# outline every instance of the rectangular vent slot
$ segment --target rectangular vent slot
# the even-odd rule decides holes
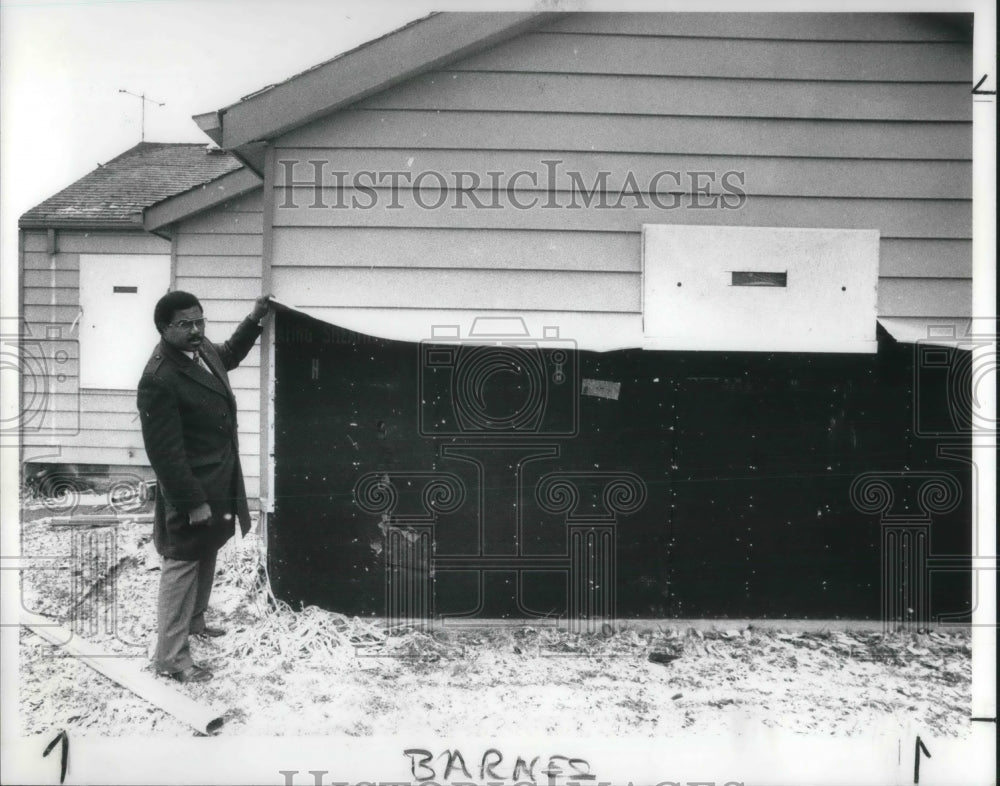
[[[787,287],[787,272],[734,271],[731,271],[731,286],[752,286],[783,287]]]

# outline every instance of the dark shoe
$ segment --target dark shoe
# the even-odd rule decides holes
[[[181,683],[196,682],[204,682],[213,679],[213,673],[205,668],[192,664],[192,665],[180,671],[168,673],[165,675]]]
[[[221,628],[207,626],[199,631],[191,635],[200,636],[211,638],[217,638],[226,635],[227,631]]]
[[[654,651],[649,654],[648,658],[649,662],[665,665],[669,664],[680,657],[680,654],[661,651]]]

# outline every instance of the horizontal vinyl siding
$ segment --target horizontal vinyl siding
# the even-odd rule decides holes
[[[601,233],[486,229],[472,230],[449,228],[409,228],[331,227],[297,231],[275,231],[274,256],[297,267],[380,268],[384,267],[462,269],[496,268],[500,259],[505,269],[538,269],[583,271],[638,272],[641,268],[639,234],[627,232],[605,232]],[[300,275],[309,276],[309,272],[301,271]]]
[[[208,321],[205,333],[216,343],[223,343],[252,308],[254,299],[261,293],[263,203],[261,190],[222,204],[203,213],[181,221],[176,226],[175,288],[190,291],[199,298]],[[229,379],[237,400],[239,423],[240,454],[249,498],[260,497],[260,350],[258,342],[237,369],[229,371]]]
[[[909,278],[930,277],[972,279],[972,240],[920,239],[882,239],[880,246],[880,278],[896,277]]]
[[[25,462],[45,463],[132,466],[148,467],[148,463],[145,459],[145,453],[141,451],[142,461],[121,461],[121,457],[125,451],[119,447],[91,446],[76,446],[70,445],[50,447],[44,444],[36,444],[24,447]],[[259,488],[259,477],[253,467],[244,467],[244,478],[248,492],[251,511],[259,508],[255,498],[257,494],[253,489]],[[243,451],[241,446],[241,456]]]
[[[246,279],[259,280],[261,276],[261,256],[219,256],[205,255],[199,256],[185,255],[178,258],[176,264],[176,276],[181,277],[196,277],[208,270],[215,276],[231,279]]]
[[[295,206],[275,210],[276,235],[284,228],[335,227],[449,227],[471,229],[493,229],[601,232],[638,232],[643,223],[719,224],[724,225],[880,229],[885,237],[971,239],[971,202],[963,200],[903,200],[772,197],[750,196],[740,209],[698,209],[692,195],[680,195],[675,209],[658,207],[652,199],[635,200],[627,195],[620,208],[603,208],[595,204],[570,209],[568,200],[557,200],[555,209],[542,209],[547,200],[545,193],[518,191],[514,198],[519,205],[534,205],[535,209],[516,209],[509,206],[496,210],[475,209],[468,198],[459,205],[454,191],[447,195],[426,191],[416,198],[411,191],[398,192],[399,209],[390,208],[390,192],[381,193],[371,209],[321,209],[311,208],[311,191],[296,189]],[[343,189],[348,204],[370,205],[373,201],[361,190]],[[421,206],[435,205],[441,200],[441,208],[427,209]]]
[[[88,423],[94,428],[88,428],[86,420],[81,417],[79,425],[71,424],[68,415],[55,414],[50,419],[53,426],[63,429],[72,429],[75,433],[79,444],[75,447],[99,446],[104,448],[117,449],[124,453],[130,450],[137,451],[145,458],[145,452],[142,444],[141,433],[136,443],[135,434],[140,432],[140,425],[138,419],[119,428],[113,428],[112,424],[104,422],[94,423]]]
[[[25,291],[32,290],[47,291],[50,287],[69,288],[75,291],[79,289],[79,269],[28,269],[27,264],[22,281]],[[34,264],[39,264],[44,260],[38,259],[43,256],[36,252],[31,254]],[[43,261],[47,263],[47,258]]]
[[[79,436],[82,445],[99,445],[106,448],[125,450],[134,449],[135,445],[131,432],[119,431],[111,431],[106,429],[88,430],[80,429]],[[239,438],[240,444],[241,460],[247,455],[256,456],[259,452],[259,434],[245,434],[241,433]],[[140,438],[139,450],[144,455]],[[138,429],[138,422],[135,427]]]
[[[35,286],[31,287],[26,286],[24,292],[24,305],[44,305],[48,304],[62,306],[79,306],[79,286],[67,287],[54,286],[44,287]]]
[[[178,288],[196,288],[199,299],[202,303],[205,315],[214,323],[213,314],[209,314],[206,303],[234,305],[241,305],[252,302],[260,293],[260,278],[230,278],[214,274],[219,271],[211,270],[205,271],[212,274],[202,276],[192,273],[177,277]],[[227,308],[227,314],[232,312]]]
[[[69,231],[56,231],[56,254],[49,255],[45,231],[25,231],[24,240],[22,291],[22,311],[27,337],[23,357],[43,358],[41,365],[30,365],[29,369],[45,368],[47,375],[43,388],[22,376],[22,441],[25,459],[45,462],[107,464],[138,467],[147,464],[136,412],[135,391],[80,389],[76,322],[80,314],[79,301],[80,254],[170,254],[169,241],[144,233]]]
[[[261,235],[228,235],[217,233],[206,233],[190,234],[182,233],[178,236],[177,253],[179,258],[183,256],[253,256],[260,257],[263,245]]]
[[[494,269],[501,258],[505,269],[625,272],[641,273],[641,242],[637,232],[606,232],[433,228],[332,227],[311,229],[307,232],[278,231],[275,236],[275,257],[294,261],[294,268],[312,267],[370,268]],[[883,238],[881,242],[881,277],[886,278],[971,278],[971,240],[956,240]],[[379,244],[386,244],[392,251],[388,252]],[[305,270],[299,275],[310,276]]]
[[[73,411],[79,414],[81,424],[85,418],[91,423],[98,423],[102,417],[130,419],[137,415],[134,405],[135,401],[135,394],[130,392],[121,392],[107,391],[98,395],[90,396],[82,401],[77,395],[54,392],[48,395],[47,400],[52,409],[60,412]],[[256,390],[234,387],[234,391],[239,407],[241,424],[245,419],[249,423],[251,418],[255,417],[252,405],[257,403],[253,396]],[[131,411],[121,409],[116,397],[129,399]]]
[[[691,191],[692,172],[733,173],[742,190],[749,195],[923,199],[967,199],[971,177],[971,161],[925,161],[746,156],[706,156],[603,152],[561,151],[551,155],[540,152],[454,149],[442,150],[359,148],[345,150],[283,149],[276,180],[280,185],[309,183],[305,196],[294,201],[311,206],[312,184],[317,171],[323,174],[325,187],[390,185],[393,172],[401,185],[436,186],[439,182],[432,173],[449,173],[448,184],[457,183],[450,173],[461,172],[461,186],[488,190],[495,180],[502,188],[509,179],[491,177],[490,172],[530,172],[514,181],[519,188],[535,190],[549,186],[560,192],[591,190],[600,183],[613,192],[625,188],[629,172],[638,184],[651,186],[657,193],[683,193]],[[721,175],[701,180],[711,193],[721,193]],[[336,205],[336,195],[326,194],[321,204]],[[379,182],[370,173],[383,173]],[[490,202],[485,194],[480,201]],[[283,197],[278,205],[288,204]]]
[[[896,279],[880,280],[878,294],[879,314],[903,317],[950,317],[958,315],[964,316],[968,314],[972,298],[972,284],[970,279]]]
[[[25,462],[42,463],[75,464],[149,467],[143,449],[129,451],[120,447],[107,447],[102,444],[92,445],[75,445],[63,438],[54,441],[48,442],[37,440],[24,444],[23,454]]]
[[[96,254],[150,254],[169,253],[169,243],[162,238],[142,232],[133,234],[109,232],[57,230],[57,253],[70,255],[83,253]],[[47,253],[46,236],[44,232],[26,232],[24,250]]]
[[[547,28],[552,32],[604,35],[677,36],[703,38],[799,40],[814,41],[843,41],[914,42],[963,41],[963,34],[950,25],[928,22],[928,16],[881,13],[731,13],[721,14],[684,12],[671,14],[629,13],[589,13],[568,15]]]
[[[934,43],[845,41],[835,42],[800,41],[636,35],[594,35],[546,32],[526,34],[506,46],[467,59],[451,68],[458,71],[496,71],[708,77],[740,79],[801,80],[825,81],[829,79],[892,82],[967,82],[971,76],[964,46],[961,42],[938,42]],[[829,62],[838,62],[841,67],[831,74]],[[626,59],[619,56],[624,48],[630,53]]]
[[[637,274],[627,273],[506,270],[458,270],[408,269],[307,268],[282,267],[273,270],[275,289],[284,293],[297,305],[305,307],[327,306],[350,307],[362,302],[376,308],[404,308],[414,303],[431,303],[438,309],[473,309],[546,310],[551,308],[554,292],[559,292],[560,305],[567,310],[591,312],[636,312],[640,311],[639,288],[634,284]]]
[[[971,311],[971,46],[959,28],[916,16],[884,14],[572,14],[546,27],[384,91],[276,140],[274,263],[275,286],[314,308],[431,309],[556,309],[561,313],[639,314],[641,226],[646,223],[875,229],[881,233],[879,316],[960,316]],[[715,173],[706,191],[726,196],[721,173],[738,173],[746,200],[735,209],[696,208],[691,172]],[[450,191],[441,208],[435,178],[424,178],[418,195],[406,183],[395,193],[373,180],[373,173],[443,172]],[[605,187],[618,208],[584,206],[574,188],[591,188],[600,172],[609,172]],[[508,178],[518,170],[537,173],[537,181],[522,176],[508,193],[489,173]],[[316,190],[312,160],[328,173]],[[509,198],[536,203],[531,209],[512,209]],[[677,171],[678,177],[649,184],[662,171]],[[366,205],[378,199],[371,209],[334,207],[339,203]],[[617,197],[633,181],[639,193]]]
[[[520,150],[555,152],[576,151],[714,155],[815,157],[918,160],[926,159],[972,160],[971,123],[945,124],[926,122],[884,123],[865,121],[623,115],[578,112],[557,114],[504,111],[439,111],[432,109],[386,111],[346,110],[287,134],[280,142],[281,147],[348,149],[361,147]]]
[[[259,235],[262,231],[262,212],[258,210],[254,212],[219,212],[213,211],[183,221],[184,234],[218,234],[231,236],[238,235]]]
[[[46,427],[83,432],[93,432],[104,431],[131,434],[141,427],[135,407],[135,394],[128,394],[117,398],[124,398],[131,409],[122,411],[121,402],[108,395],[104,411],[82,410],[76,412],[74,402],[68,402],[61,410],[53,401],[42,423]],[[254,411],[241,414],[239,422],[242,427],[253,429],[259,427],[259,414]]]
[[[52,326],[62,331],[64,335],[68,336],[72,324],[79,314],[79,305],[33,305],[27,304],[22,309],[22,316],[32,334],[35,334],[36,325],[43,335],[48,326]],[[30,297],[25,292],[25,298]]]
[[[362,109],[421,109],[495,111],[499,105],[507,111],[558,112],[596,112],[620,114],[823,119],[963,122],[968,119],[969,85],[967,81],[951,83],[893,83],[728,79],[590,74],[540,74],[448,71],[430,73],[361,102]]]

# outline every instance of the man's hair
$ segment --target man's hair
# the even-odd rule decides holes
[[[159,299],[154,308],[154,323],[158,331],[162,333],[164,328],[171,322],[176,311],[196,306],[201,309],[201,304],[196,296],[186,291],[175,290],[167,293]]]

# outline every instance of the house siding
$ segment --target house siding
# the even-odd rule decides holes
[[[948,394],[916,372],[913,346],[879,339],[870,353],[639,351],[643,335],[642,225],[678,224],[878,230],[880,249],[877,314],[898,321],[967,319],[971,311],[971,46],[954,27],[904,15],[576,14],[376,95],[276,139],[268,155],[265,275],[280,301],[307,313],[279,311],[274,322],[274,508],[267,527],[269,569],[277,596],[292,604],[314,603],[350,614],[391,614],[396,599],[429,598],[427,613],[466,617],[571,616],[561,577],[533,602],[503,558],[568,553],[567,526],[574,520],[615,521],[614,556],[600,559],[629,569],[590,583],[613,591],[620,616],[896,618],[878,604],[902,595],[897,577],[879,569],[899,556],[881,541],[880,523],[853,503],[853,481],[874,467],[885,473],[950,472],[970,500],[968,468],[949,466],[929,440],[913,439],[918,411],[948,411]],[[482,418],[490,399],[521,415],[526,385],[486,389],[483,357],[503,358],[511,346],[434,351],[488,312],[521,316],[538,344],[534,357],[573,345],[567,363],[551,361],[539,376],[545,412],[521,429]],[[700,209],[691,184],[634,192],[628,186],[668,172],[741,172],[747,199],[733,208]],[[582,487],[610,468],[626,468],[645,484],[645,506],[618,519]],[[541,477],[549,472],[580,475],[579,494],[554,521],[541,508]],[[968,506],[933,521],[938,554],[968,554]],[[608,173],[598,197],[628,192],[624,207],[566,206],[571,171],[587,184]],[[453,176],[441,205],[441,186],[376,188],[372,178],[384,172],[440,172]],[[428,532],[429,550],[393,553],[383,537],[393,521]],[[971,608],[968,573],[954,572],[955,584],[932,603],[957,619]],[[441,510],[420,487],[420,467],[435,479],[454,473],[456,510]],[[454,178],[480,184],[522,170],[545,179],[461,191]],[[362,478],[377,479],[385,508],[364,500]],[[587,382],[561,387],[568,364]],[[508,361],[506,368],[528,376],[529,362]],[[438,325],[438,345],[415,345]],[[706,193],[725,197],[717,177]],[[651,197],[678,201],[668,210]]]
[[[231,200],[173,225],[170,230],[175,242],[175,289],[190,291],[199,297],[208,320],[207,333],[213,341],[224,341],[251,310],[255,298],[261,294],[263,193],[259,190]],[[228,374],[238,404],[240,453],[248,497],[253,507],[260,494],[260,348],[257,344],[238,367]]]
[[[57,254],[48,254],[46,231],[23,232],[22,312],[26,334],[43,353],[49,368],[59,372],[48,375],[43,408],[32,403],[39,400],[29,385],[21,394],[29,428],[21,431],[25,461],[38,463],[91,464],[119,467],[149,467],[135,408],[135,391],[79,389],[79,352],[56,362],[56,352],[74,344],[75,323],[79,315],[79,280],[80,254],[172,254],[172,288],[193,291],[199,298],[209,319],[209,336],[223,341],[249,311],[260,292],[262,231],[261,195],[259,191],[193,217],[174,227],[175,242],[145,233],[129,233],[57,231]],[[260,394],[259,348],[255,347],[238,369],[229,374],[239,408],[241,456],[249,497],[258,497],[260,466]],[[36,341],[36,338],[55,335],[59,340]]]
[[[23,458],[26,462],[68,464],[104,464],[116,467],[148,466],[135,410],[135,391],[80,388],[79,381],[79,353],[77,348],[77,321],[80,314],[79,270],[81,254],[121,255],[170,253],[170,242],[141,232],[81,231],[55,230],[56,254],[49,253],[47,232],[27,230],[22,232],[22,306],[24,358],[32,358],[37,351],[47,371],[44,381],[22,376],[22,419],[21,438]]]
[[[640,226],[647,223],[878,229],[881,234],[878,315],[897,319],[966,318],[971,314],[971,45],[958,30],[914,16],[885,14],[820,15],[575,14],[444,68],[420,76],[275,140],[274,290],[319,313],[350,307],[413,315],[439,309],[466,311],[554,309],[565,325],[588,319],[635,320],[641,312]],[[676,200],[676,208],[641,207],[629,196],[621,209],[554,207],[551,200],[569,196],[569,170],[590,185],[601,170],[609,173],[604,193],[618,194],[630,172],[641,185],[663,169],[681,173],[742,171],[746,202],[736,209],[696,209],[690,188],[665,188],[659,197]],[[420,207],[436,199],[433,191],[370,189],[364,171],[464,172],[486,184],[490,170],[510,174],[520,170],[555,174],[540,185],[516,189],[515,197],[532,209],[483,209],[467,198],[459,208],[454,192],[439,210]],[[378,201],[371,209],[332,209],[336,201],[366,203]],[[310,185],[318,165],[327,175],[318,191]],[[328,174],[345,171],[341,192]],[[484,188],[474,194],[489,203],[491,192]],[[720,194],[718,177],[709,191]]]

